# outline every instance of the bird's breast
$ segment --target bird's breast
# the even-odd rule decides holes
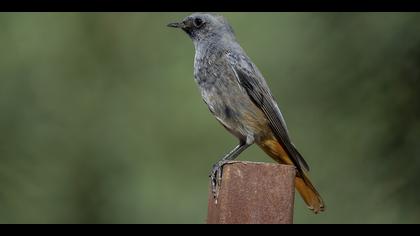
[[[256,134],[262,130],[261,128],[266,126],[267,121],[261,110],[255,106],[255,105],[249,97],[245,89],[241,87],[228,63],[221,60],[211,60],[199,59],[195,61],[194,76],[198,86],[200,88],[202,97],[211,112],[217,119],[221,123],[236,136],[240,136],[245,137]]]

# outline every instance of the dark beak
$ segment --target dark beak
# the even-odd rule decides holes
[[[167,26],[169,27],[178,28],[182,28],[185,26],[183,25],[185,24],[181,23],[175,22],[177,23],[169,23]]]

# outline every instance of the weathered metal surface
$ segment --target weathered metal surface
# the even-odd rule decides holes
[[[234,161],[227,164],[223,167],[223,177],[218,197],[216,203],[210,188],[209,193],[207,223],[212,224],[289,224],[293,223],[294,190],[294,182],[296,171],[293,166],[267,163],[245,162]]]

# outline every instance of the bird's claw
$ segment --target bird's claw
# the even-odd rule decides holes
[[[222,161],[215,164],[214,164],[209,176],[211,180],[212,193],[215,200],[216,198],[216,201],[218,196],[221,183],[222,179],[223,165],[226,164],[226,161]]]

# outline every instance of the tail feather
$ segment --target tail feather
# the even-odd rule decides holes
[[[302,175],[298,174],[295,179],[295,186],[304,201],[307,205],[309,209],[311,209],[314,213],[318,213],[324,211],[325,209],[325,205],[320,195],[315,188],[305,173],[302,177]]]
[[[320,195],[316,189],[311,182],[304,170],[301,170],[296,175],[295,182],[295,186],[298,191],[306,204],[314,213],[318,213],[325,210],[325,205]],[[276,161],[282,164],[293,165],[293,163],[287,154],[279,143],[276,139],[268,139],[259,143],[259,146],[269,155]]]

